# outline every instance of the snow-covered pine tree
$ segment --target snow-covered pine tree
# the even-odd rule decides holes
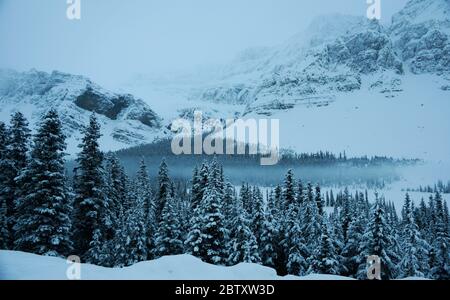
[[[427,210],[426,221],[427,226],[426,230],[426,234],[425,236],[427,241],[431,246],[434,243],[436,234],[435,230],[436,228],[436,218],[435,201],[432,195],[430,195],[428,202],[428,206]]]
[[[281,213],[283,211],[282,208],[283,200],[282,193],[283,193],[282,189],[280,185],[277,185],[274,190],[274,198],[275,204],[277,208],[277,211]],[[280,216],[276,216],[277,219]]]
[[[6,201],[3,200],[5,199],[0,198],[0,250],[4,250],[8,249],[9,232],[7,226],[7,214]]]
[[[191,202],[192,210],[195,210],[199,205],[203,197],[203,194],[207,184],[209,170],[208,169],[208,165],[204,162],[199,170],[196,168],[193,175],[192,185]]]
[[[432,265],[430,265],[431,269],[431,275],[433,279],[440,280],[450,280],[450,252],[449,245],[450,241],[447,224],[445,222],[444,210],[444,206],[442,196],[439,192],[437,192],[434,199],[435,204],[434,211],[435,215],[434,232],[435,233],[434,240],[432,244],[433,252],[435,253],[435,257]]]
[[[200,245],[200,252],[205,254],[201,258],[206,262],[216,264],[225,264],[227,255],[226,244],[227,231],[225,225],[225,217],[223,211],[222,201],[223,197],[223,178],[221,175],[221,168],[216,159],[214,159],[209,168],[208,184],[205,190],[200,208],[201,228],[203,239]]]
[[[296,200],[296,194],[295,181],[294,174],[292,169],[290,169],[285,176],[283,188],[283,205],[282,209],[286,211],[290,206],[291,204],[295,204]]]
[[[65,137],[62,131],[62,125],[56,110],[50,109],[43,118],[35,136],[30,162],[16,179],[22,190],[15,203],[16,219],[14,230],[16,237],[14,244],[15,249],[42,255],[59,256],[67,256],[72,249],[72,243],[70,238],[71,222],[70,217],[72,210],[69,200],[66,182],[64,165]]]
[[[376,194],[376,199],[371,210],[370,218],[363,236],[359,251],[360,253],[360,258],[359,260],[361,263],[358,269],[357,279],[367,279],[367,259],[369,256],[376,255],[381,259],[381,278],[384,280],[394,279],[397,272],[397,266],[392,262],[392,258],[395,254],[391,252],[390,248],[393,243],[393,238],[390,234],[390,232],[386,218],[386,214],[384,206]]]
[[[110,255],[109,255],[106,241],[100,228],[95,228],[92,233],[92,237],[89,240],[88,250],[84,256],[88,258],[88,263],[103,266],[110,265]]]
[[[275,218],[278,214],[274,195],[272,192],[267,199],[267,204],[264,213],[264,220],[262,228],[261,240],[259,245],[260,251],[260,255],[263,265],[273,268],[276,268],[277,257],[278,249],[276,248],[280,247],[278,240],[279,235],[278,224]]]
[[[402,226],[410,222],[409,218],[412,212],[411,210],[412,208],[411,203],[412,205],[411,199],[409,193],[406,193],[405,200],[402,209],[401,213],[402,221]]]
[[[146,260],[148,256],[148,245],[147,243],[148,239],[146,222],[145,203],[145,199],[142,197],[136,197],[135,192],[134,195],[129,197],[131,198],[132,204],[131,208],[128,211],[128,216],[126,226],[127,237],[125,246],[128,252],[127,258],[126,265],[132,265],[138,262]]]
[[[126,211],[130,206],[126,201],[128,193],[127,188],[127,182],[124,168],[120,163],[118,157],[114,154],[110,153],[105,156],[105,163],[106,177],[105,181],[106,187],[106,194],[109,200],[110,208],[117,216],[122,209]]]
[[[183,196],[179,195],[177,196],[176,207],[178,218],[180,223],[181,239],[184,243],[187,239],[188,234],[190,230],[190,220],[192,216],[191,202],[190,201],[188,197],[182,198],[181,197]],[[184,246],[183,244],[183,251],[184,249],[185,251]]]
[[[421,233],[422,237],[425,237],[426,229],[428,225],[427,222],[427,207],[425,202],[423,198],[421,200],[418,208],[416,208],[416,211],[414,215],[415,219],[415,223],[416,223]]]
[[[335,202],[335,198],[333,192],[333,190],[330,190],[330,206],[333,207],[334,207],[336,203]]]
[[[253,189],[252,196],[253,200],[252,203],[253,207],[252,209],[253,215],[249,217],[251,217],[252,221],[251,225],[251,229],[254,234],[258,244],[259,246],[261,239],[264,220],[264,201],[263,196],[260,189],[258,187],[254,187]]]
[[[115,232],[121,224],[119,219],[122,212],[126,215],[131,206],[130,202],[131,200],[129,196],[129,189],[128,185],[129,181],[126,175],[123,167],[120,163],[118,157],[114,154],[109,154],[105,156],[105,187],[104,187],[109,206],[108,210],[111,214],[110,218],[111,220],[111,224],[104,233],[104,237],[107,241],[111,241],[115,236]]]
[[[249,216],[252,216],[253,214],[253,210],[252,212],[253,207],[252,198],[252,192],[251,187],[247,184],[245,184],[243,183],[240,190],[239,195],[240,198],[244,209],[245,209]]]
[[[288,274],[300,276],[305,275],[308,267],[307,259],[310,255],[309,249],[308,249],[301,230],[301,220],[299,214],[300,209],[296,203],[291,203],[286,214],[286,219],[284,223],[284,238],[282,241],[282,246],[286,253],[285,255],[287,259],[286,264],[286,269]]]
[[[165,202],[172,193],[173,192],[172,187],[172,183],[169,177],[169,173],[167,164],[165,159],[163,159],[159,167],[157,179],[157,184],[158,184],[156,193],[156,203],[157,207],[156,212],[156,217],[159,223],[161,217],[162,211],[165,205]]]
[[[223,209],[225,218],[227,225],[227,227],[229,230],[230,226],[229,225],[234,216],[234,203],[236,200],[236,193],[235,189],[231,183],[227,180],[225,184],[224,191]]]
[[[305,199],[306,195],[305,194],[303,182],[300,180],[299,180],[297,185],[296,198],[296,202],[298,206],[299,207],[303,205],[306,200]]]
[[[411,199],[410,198],[408,193],[405,198],[405,202],[403,206],[402,216],[407,219],[402,219],[403,229],[403,255],[400,264],[400,277],[404,278],[409,277],[425,277],[428,272],[428,261],[427,263],[429,245],[422,238],[418,227],[414,219]]]
[[[83,129],[83,137],[80,145],[81,151],[78,155],[74,179],[74,190],[75,194],[74,205],[74,232],[73,239],[76,252],[83,261],[94,263],[102,260],[96,251],[102,250],[98,243],[105,243],[107,230],[112,226],[110,218],[109,205],[108,200],[105,194],[105,174],[103,166],[103,154],[99,148],[98,140],[101,136],[100,131],[100,126],[94,114],[92,114],[87,127]]]
[[[444,222],[446,226],[447,233],[450,237],[450,219],[448,206],[446,201],[443,201],[444,211]]]
[[[130,251],[127,247],[128,243],[128,236],[127,217],[122,209],[119,213],[117,227],[115,231],[115,235],[113,240],[110,245],[112,246],[113,252],[111,256],[110,256],[112,261],[111,264],[114,267],[122,267],[126,266],[129,259],[129,255]]]
[[[349,273],[345,265],[345,260],[343,256],[343,250],[345,246],[344,241],[341,223],[339,212],[339,208],[334,205],[333,210],[329,218],[330,230],[329,232],[337,255],[337,258],[340,264],[339,275],[345,275]]]
[[[351,209],[352,205],[351,206],[352,198],[347,187],[346,187],[343,194],[341,199],[342,203],[341,217],[342,221],[342,230],[344,238],[344,243],[347,243],[348,235],[348,230],[350,223],[352,220],[352,213]]]
[[[305,239],[309,252],[312,253],[315,248],[320,237],[320,225],[318,211],[316,203],[314,199],[314,194],[313,189],[311,183],[307,184],[306,200],[304,204],[301,208],[300,214],[301,220],[301,231]]]
[[[321,194],[321,190],[319,185],[317,185],[315,189],[315,200],[318,210],[318,212],[319,216],[323,217],[324,215],[324,205],[323,198]]]
[[[7,155],[7,146],[8,132],[6,126],[3,122],[0,122],[0,249],[7,249],[9,240],[9,234],[7,218],[7,210],[6,199],[3,192],[5,180],[5,174],[7,166],[7,161],[6,163]]]
[[[308,261],[310,265],[308,273],[336,275],[339,274],[340,267],[333,243],[330,236],[328,227],[326,223],[327,222],[325,218],[323,218],[321,223],[321,234],[318,246]]]
[[[16,219],[15,205],[14,200],[21,192],[21,186],[17,184],[15,180],[26,166],[28,162],[28,154],[30,143],[30,130],[28,127],[28,122],[21,112],[15,112],[11,117],[10,125],[7,131],[8,133],[6,147],[6,153],[5,158],[3,161],[2,170],[3,188],[0,192],[3,193],[0,195],[6,202],[6,207],[9,236],[9,248],[13,248],[15,236],[13,229]]]
[[[175,255],[183,253],[183,246],[181,226],[176,209],[176,199],[174,199],[168,194],[165,196],[167,197],[164,201],[165,204],[161,215],[161,219],[156,233],[155,240],[154,257],[159,257],[167,255]]]
[[[365,228],[368,221],[367,216],[365,205],[364,197],[360,197],[356,203],[355,212],[355,217],[351,221],[348,228],[347,233],[347,241],[344,245],[342,252],[343,262],[345,269],[344,275],[356,277],[358,269],[362,262],[360,255],[360,246],[363,241],[363,236],[365,232]]]
[[[228,252],[226,248],[227,244],[227,239],[229,235],[227,222],[225,218],[225,210],[223,206],[224,192],[224,187],[222,171],[216,159],[214,159],[207,168],[208,169],[207,184],[203,192],[203,197],[199,204],[194,210],[190,223],[190,229],[185,244],[187,252],[202,259],[203,261],[216,264],[226,264],[227,260]]]
[[[226,261],[230,265],[235,265],[242,262],[253,263],[260,263],[261,259],[258,252],[258,247],[256,239],[250,228],[251,222],[247,212],[243,207],[242,202],[242,198],[237,198],[234,204],[234,216],[231,222],[231,227],[229,245],[229,256]]]
[[[134,187],[135,187],[135,193],[136,201],[143,204],[144,216],[146,231],[147,255],[147,260],[152,258],[151,254],[154,247],[154,240],[156,232],[158,225],[156,219],[156,205],[151,186],[150,179],[148,174],[146,165],[144,159],[142,159],[139,166],[139,169],[136,175]]]
[[[393,277],[396,278],[399,276],[399,271],[400,271],[398,267],[401,263],[402,249],[402,241],[400,221],[395,208],[394,204],[390,201],[389,203],[385,204],[385,209],[388,213],[386,218],[388,225],[388,235],[392,237],[392,242],[389,248],[390,250],[392,263],[396,266],[395,273],[393,273]]]

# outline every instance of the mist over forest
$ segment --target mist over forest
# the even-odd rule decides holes
[[[260,161],[261,155],[249,155],[249,146],[245,144],[246,154],[220,155],[184,155],[176,155],[171,152],[171,139],[163,139],[156,142],[114,152],[121,162],[127,174],[132,177],[137,172],[140,160],[144,159],[149,168],[149,175],[155,179],[158,167],[164,158],[174,179],[180,181],[191,181],[193,168],[200,165],[205,161],[210,161],[215,157],[223,166],[225,175],[233,184],[238,185],[244,182],[254,185],[269,186],[274,186],[284,177],[286,170],[291,169],[305,182],[317,183],[326,186],[335,186],[340,187],[350,185],[355,185],[362,188],[382,188],[387,184],[394,182],[400,179],[402,168],[417,165],[421,161],[414,159],[398,159],[387,157],[348,157],[344,152],[335,154],[327,151],[320,151],[316,153],[300,153],[284,150],[280,151],[280,159],[277,165],[269,166],[261,166]],[[74,165],[74,161],[67,161],[67,168],[70,173]]]

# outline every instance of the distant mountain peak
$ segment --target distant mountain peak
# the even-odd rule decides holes
[[[104,127],[103,138],[112,140],[116,142],[116,148],[150,142],[155,134],[161,127],[161,119],[143,100],[137,99],[128,94],[117,94],[105,89],[83,76],[69,74],[57,71],[48,73],[32,69],[25,72],[20,72],[0,69],[0,111],[3,120],[7,120],[10,113],[17,110],[25,112],[32,124],[36,124],[44,113],[50,108],[56,108],[61,116],[67,136],[76,139],[82,126],[87,122],[89,115],[93,112],[98,114]],[[109,146],[115,144],[111,142]]]

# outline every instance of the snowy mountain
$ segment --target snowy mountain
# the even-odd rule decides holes
[[[392,38],[398,52],[411,71],[416,74],[427,73],[449,73],[450,69],[450,1],[446,0],[410,0],[404,9],[394,16],[390,30]]]
[[[26,115],[33,126],[49,108],[56,108],[61,116],[64,126],[65,132],[69,139],[69,153],[73,152],[77,144],[77,140],[80,135],[79,131],[87,122],[90,115],[94,112],[98,114],[102,125],[103,139],[108,143],[103,143],[110,150],[136,145],[153,141],[154,137],[160,133],[162,119],[143,101],[128,94],[117,94],[106,90],[85,77],[56,72],[50,74],[33,70],[24,73],[8,70],[0,70],[0,110],[1,120],[7,122],[12,111],[19,110]]]
[[[247,105],[244,114],[255,112],[261,115],[272,115],[274,111],[291,109],[297,105],[316,106],[327,106],[334,102],[338,94],[347,94],[355,91],[362,90],[379,93],[386,97],[395,97],[403,91],[402,79],[411,72],[415,74],[429,73],[439,76],[450,71],[450,48],[448,35],[450,31],[450,2],[446,0],[412,0],[393,19],[392,25],[384,26],[376,21],[371,21],[364,17],[359,17],[334,14],[316,18],[306,31],[295,36],[282,45],[274,48],[257,48],[244,51],[228,66],[223,69],[219,80],[191,97],[203,100],[224,103],[237,103]],[[443,76],[444,82],[441,89],[450,89],[447,76]]]

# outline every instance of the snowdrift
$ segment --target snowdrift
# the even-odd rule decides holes
[[[203,262],[195,257],[189,255],[166,256],[156,260],[143,262],[124,268],[111,269],[88,264],[81,264],[80,268],[81,280],[122,280],[126,279],[135,280],[350,280],[350,278],[330,275],[311,275],[304,277],[289,276],[283,277],[277,276],[275,270],[255,264],[241,264],[231,267],[214,266]],[[33,254],[15,251],[8,251],[2,250],[0,253],[0,280],[64,280],[68,279],[66,274],[67,270],[70,265],[67,261],[61,258],[40,256]]]

